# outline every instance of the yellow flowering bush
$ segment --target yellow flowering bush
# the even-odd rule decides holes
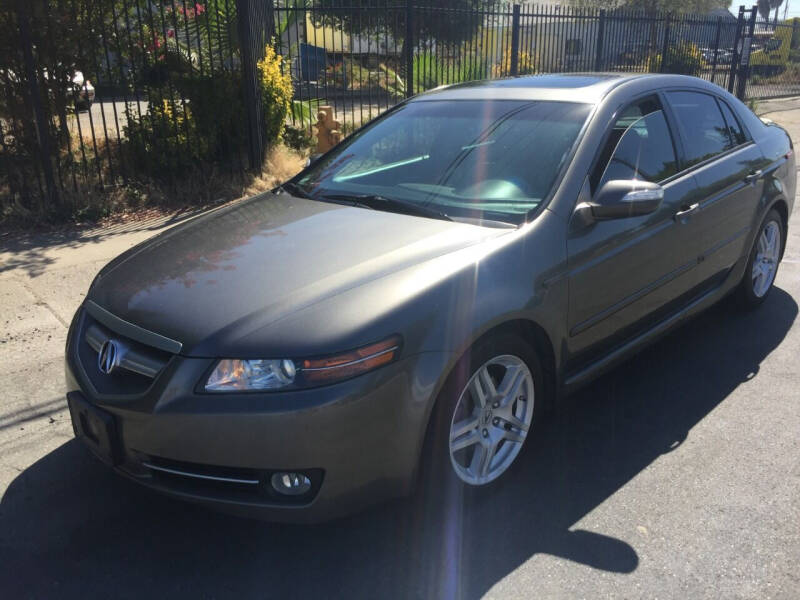
[[[492,77],[496,78],[510,75],[511,71],[511,51],[509,46],[504,53],[501,61],[493,65],[492,70]],[[518,74],[521,75],[533,74],[535,71],[535,61],[531,54],[521,50],[518,55]]]
[[[155,177],[168,177],[183,173],[205,157],[206,142],[198,133],[195,121],[188,106],[181,106],[179,100],[162,98],[151,100],[148,111],[140,116],[133,111],[129,105],[126,111],[128,115],[124,138],[127,158],[137,169]]]
[[[286,119],[292,109],[293,88],[290,74],[282,69],[283,57],[277,54],[271,46],[266,45],[264,58],[257,63],[260,78],[261,96],[261,101],[263,113],[263,131],[268,145],[274,145],[281,137],[283,133]]]

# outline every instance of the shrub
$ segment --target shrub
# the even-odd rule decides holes
[[[200,77],[184,64],[185,60],[176,55],[176,60],[159,63],[160,71],[147,73],[151,86],[147,93],[149,100],[148,111],[140,116],[128,110],[128,122],[125,128],[125,150],[135,169],[144,174],[159,179],[181,178],[211,166],[231,164],[242,159],[241,155],[246,147],[246,122],[240,73],[218,72],[212,76]],[[258,64],[264,139],[269,147],[281,141],[286,119],[291,112],[293,91],[290,76],[281,72],[282,58],[268,45],[263,59]]]
[[[511,50],[510,45],[507,45],[503,54],[503,59],[492,67],[492,77],[501,77],[510,75],[511,71]],[[518,75],[523,75],[532,74],[536,72],[535,58],[525,51],[521,51],[518,55],[518,62],[517,67]]]
[[[405,83],[402,77],[391,67],[384,63],[379,63],[377,70],[371,73],[370,78],[370,83],[379,87],[391,96],[398,98],[405,96]]]
[[[482,56],[478,52],[472,57],[466,57],[459,61],[445,59],[425,50],[414,57],[414,92],[419,93],[443,85],[471,81],[486,79],[488,74],[489,68]]]
[[[174,79],[175,92],[171,93],[166,88],[148,88],[149,103],[147,112],[139,116],[130,107],[126,110],[128,122],[124,129],[125,151],[133,166],[146,175],[157,178],[179,178],[210,164],[229,164],[237,160],[244,145],[245,123],[240,81],[240,76],[228,73],[219,73],[211,77]]]
[[[189,108],[195,131],[203,150],[202,160],[226,165],[239,160],[240,154],[246,146],[246,121],[240,73],[221,72],[208,77],[187,79],[181,86]]]
[[[403,78],[392,68],[385,63],[379,63],[374,71],[362,66],[354,59],[345,59],[326,68],[325,75],[327,84],[342,89],[356,90],[368,88],[378,88],[391,96],[399,97],[405,95],[405,84]]]
[[[304,152],[311,148],[313,144],[313,140],[308,128],[306,127],[298,127],[290,125],[287,125],[283,133],[283,140],[286,146],[300,152]]]
[[[316,122],[318,111],[320,106],[327,104],[327,99],[316,99],[292,100],[291,111],[292,121],[295,126],[302,128],[310,128]]]
[[[439,86],[445,83],[445,65],[441,59],[431,52],[426,51],[415,55],[413,61],[414,87],[414,93],[419,93]]]
[[[790,49],[796,49],[800,48],[800,17],[793,17],[783,22],[785,25],[793,27],[793,32],[790,43]]]
[[[198,144],[189,144],[189,140],[198,138],[189,107],[184,111],[179,102],[172,99],[157,98],[157,92],[152,90],[147,112],[140,116],[133,114],[133,110],[127,109],[128,116],[125,128],[126,152],[132,164],[136,169],[154,177],[164,178],[170,177],[192,167],[204,154]]]
[[[261,100],[263,115],[263,132],[268,146],[273,146],[280,140],[284,130],[286,120],[292,108],[293,87],[290,74],[282,71],[282,56],[276,54],[272,46],[268,45],[265,50],[264,58],[257,63],[260,79]]]
[[[669,45],[666,54],[666,61],[663,72],[670,73],[692,75],[698,75],[703,63],[702,54],[696,45],[688,42],[677,42],[679,43]],[[647,59],[647,67],[650,72],[662,72],[662,51],[657,51],[651,53]]]

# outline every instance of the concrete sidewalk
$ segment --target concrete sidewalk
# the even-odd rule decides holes
[[[757,114],[762,117],[766,117],[771,119],[782,126],[787,129],[794,142],[796,153],[800,144],[800,97],[783,99],[764,101],[757,106]]]
[[[185,218],[165,219],[85,232],[33,235],[0,241],[0,553],[0,594],[15,597],[130,597],[327,596],[331,595],[400,597],[447,596],[451,590],[464,597],[689,597],[800,598],[800,390],[800,330],[795,326],[800,296],[800,224],[796,212],[775,292],[761,310],[743,316],[727,305],[713,309],[573,398],[555,423],[548,424],[520,470],[530,476],[507,484],[496,512],[467,517],[458,511],[440,538],[415,522],[414,503],[397,503],[342,522],[313,528],[280,527],[228,518],[159,497],[112,476],[74,442],[63,395],[63,353],[68,323],[98,269],[117,254]],[[761,104],[764,114],[786,127],[800,144],[800,98]]]

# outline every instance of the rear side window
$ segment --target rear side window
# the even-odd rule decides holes
[[[723,101],[719,101],[719,104],[726,122],[728,131],[731,139],[736,146],[737,146],[746,142],[747,138],[729,106]]]
[[[727,125],[714,97],[705,93],[681,92],[667,92],[667,96],[676,116],[682,136],[685,141],[686,163],[683,167],[688,167],[713,157],[729,149],[732,145]]]
[[[659,182],[677,173],[677,163],[671,135],[661,107],[656,98],[649,98],[626,108],[617,119],[592,177],[592,189],[596,190],[604,183],[611,180],[623,180],[638,179],[653,182]]]

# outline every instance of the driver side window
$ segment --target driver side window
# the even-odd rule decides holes
[[[603,149],[590,181],[593,193],[609,180],[625,180],[636,179],[658,183],[678,172],[676,156],[670,132],[660,104],[656,98],[648,98],[626,108],[616,120],[612,132]]]

